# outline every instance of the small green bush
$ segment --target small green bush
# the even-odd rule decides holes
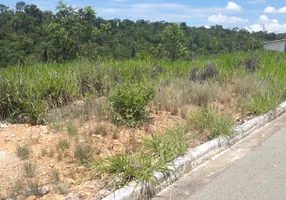
[[[188,121],[188,127],[189,127],[194,130],[199,131],[200,134],[206,135],[207,139],[212,139],[222,135],[228,135],[232,133],[232,127],[233,123],[230,117],[223,115],[220,113],[215,109],[206,108],[202,108],[192,113]]]
[[[121,124],[125,124],[129,126],[135,126],[142,120],[146,118],[147,113],[145,108],[148,103],[154,96],[154,91],[153,87],[147,87],[142,85],[128,84],[124,84],[124,85],[115,90],[109,97],[110,106],[113,117],[114,122]]]

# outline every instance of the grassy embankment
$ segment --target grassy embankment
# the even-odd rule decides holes
[[[93,119],[101,123],[89,132],[97,134],[107,131],[102,124],[111,122],[119,126],[125,125],[131,129],[150,123],[148,116],[150,112],[156,113],[162,111],[166,111],[181,118],[182,122],[178,127],[172,128],[163,133],[154,134],[150,137],[143,139],[135,151],[131,154],[123,151],[121,155],[113,155],[106,158],[97,159],[93,157],[93,149],[79,144],[75,145],[74,156],[79,164],[89,165],[95,174],[106,174],[110,177],[117,176],[116,187],[132,180],[154,181],[153,170],[165,171],[167,163],[176,157],[183,154],[190,145],[195,137],[199,137],[202,142],[223,135],[230,134],[232,125],[250,115],[258,115],[272,109],[286,98],[286,54],[262,51],[262,52],[228,54],[209,58],[203,57],[193,61],[180,61],[172,62],[161,60],[99,61],[80,60],[64,64],[40,64],[33,66],[4,68],[0,72],[0,119],[15,122],[37,124],[52,124],[55,129],[63,128],[58,122],[66,123],[66,132],[71,135],[79,134],[77,128],[73,125],[75,119],[79,119],[80,124]],[[58,148],[63,149],[69,148],[69,141],[59,141]],[[77,100],[84,100],[76,107],[70,110],[67,105]],[[60,107],[64,109],[56,110]],[[116,135],[112,138],[116,139]]]

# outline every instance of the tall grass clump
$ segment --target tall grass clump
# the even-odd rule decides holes
[[[146,139],[144,139],[143,144],[144,148],[146,148],[150,153],[151,154],[158,158],[163,159],[165,163],[167,163],[171,161],[177,157],[183,155],[186,151],[188,147],[188,141],[189,141],[186,135],[186,129],[183,127],[178,127],[176,128],[167,130],[164,134],[159,133],[152,136],[152,138]]]
[[[246,75],[244,76],[236,77],[233,82],[234,82],[234,89],[236,93],[242,97],[247,97],[252,96],[256,94],[262,93],[267,87],[268,83],[265,81],[260,80],[256,77],[252,75]]]
[[[159,85],[155,93],[154,101],[155,107],[160,109],[164,109],[171,112],[174,112],[174,110],[177,110],[185,105],[207,106],[215,97],[218,94],[219,88],[218,84],[209,82],[194,82],[187,80],[175,80],[174,82]]]
[[[253,98],[251,98],[249,102],[246,106],[248,112],[252,114],[257,115],[265,113],[273,109],[282,101],[282,97],[280,93],[279,92],[269,91],[269,90],[265,92],[260,94],[254,95]]]
[[[43,65],[32,66],[19,68],[8,68],[1,71],[2,74],[0,88],[0,107],[1,111],[0,118],[5,119],[9,119],[14,122],[37,124],[45,122],[47,111],[50,108],[61,106],[72,100],[77,94],[77,90],[76,81],[66,68],[59,66],[56,70],[53,66]]]
[[[196,131],[204,137],[205,137],[209,140],[215,138],[219,136],[228,135],[232,133],[232,128],[233,122],[231,118],[227,116],[220,113],[217,109],[205,108],[200,108],[200,109],[192,113],[191,114],[188,120],[188,127],[193,130]]]
[[[161,159],[155,161],[152,156],[152,155],[142,152],[135,155],[128,155],[124,153],[120,155],[115,155],[101,160],[97,160],[93,165],[93,170],[95,174],[103,174],[111,176],[115,182],[114,184],[116,188],[124,186],[127,183],[131,181],[143,182],[149,184],[155,184],[158,182],[155,176],[154,177],[154,172],[164,172],[162,173],[169,171],[164,161]]]

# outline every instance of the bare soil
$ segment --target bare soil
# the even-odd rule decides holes
[[[167,128],[171,128],[179,124],[184,124],[186,121],[183,113],[196,109],[194,106],[186,106],[178,113],[173,113],[162,111],[151,111],[149,122],[142,125],[135,129],[124,127],[119,127],[111,124],[108,117],[103,121],[99,121],[95,119],[84,122],[75,121],[74,124],[78,129],[78,133],[73,136],[68,135],[67,127],[67,122],[63,122],[54,126],[32,126],[27,124],[15,125],[10,125],[0,124],[0,152],[4,152],[7,154],[0,156],[0,198],[6,199],[16,192],[17,188],[15,184],[19,179],[23,186],[24,194],[28,189],[27,183],[32,181],[36,182],[40,188],[44,188],[40,197],[25,194],[23,197],[30,199],[63,199],[67,196],[73,199],[78,196],[81,199],[99,199],[111,193],[112,188],[108,187],[108,179],[103,180],[101,177],[95,176],[89,168],[80,164],[74,154],[77,145],[89,145],[93,150],[93,155],[94,159],[106,157],[109,155],[119,154],[123,151],[132,153],[136,151],[143,138],[148,137],[157,132],[164,132]],[[221,110],[234,118],[238,123],[242,122],[245,117],[241,112],[237,106],[236,94],[229,88],[223,92],[212,102],[212,106],[218,107]],[[30,151],[28,160],[22,160],[16,155],[17,147],[22,145],[26,145]],[[36,167],[32,177],[25,176],[25,171],[22,166],[28,161]],[[61,150],[58,146],[59,140],[65,140],[69,142],[70,146],[67,150]],[[196,146],[203,142],[201,139],[192,141],[191,146]],[[63,190],[61,186],[68,187],[68,190]]]

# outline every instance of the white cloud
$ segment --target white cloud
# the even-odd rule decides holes
[[[286,33],[286,23],[283,24],[279,23],[279,21],[275,19],[271,19],[269,18],[265,15],[262,15],[259,17],[258,24],[254,24],[246,28],[248,30],[252,32],[264,31],[264,30],[268,32],[282,33]]]
[[[208,19],[210,22],[218,24],[236,24],[247,23],[248,21],[247,19],[239,18],[240,17],[235,17],[224,15],[220,13],[221,14],[209,16]]]
[[[235,11],[241,11],[242,9],[242,7],[233,2],[228,2],[227,6],[225,8],[226,10]]]
[[[267,6],[264,11],[264,13],[278,14],[282,13],[280,14],[285,13],[286,13],[286,6],[281,8],[277,9],[271,6]]]
[[[275,13],[276,11],[277,10],[273,7],[269,6],[267,6],[264,11],[266,13]]]
[[[233,2],[229,2],[225,7],[206,7],[196,8],[189,6],[191,5],[176,3],[141,3],[127,4],[123,3],[119,6],[107,7],[97,7],[96,10],[98,15],[108,19],[116,17],[121,19],[126,18],[133,20],[142,19],[154,21],[160,21],[162,20],[172,22],[177,22],[188,21],[193,20],[193,25],[199,25],[208,21],[208,17],[212,15],[216,15],[221,12],[224,16],[234,12],[241,11],[242,7]],[[231,22],[236,21],[240,23],[247,20],[235,17],[230,17]]]

